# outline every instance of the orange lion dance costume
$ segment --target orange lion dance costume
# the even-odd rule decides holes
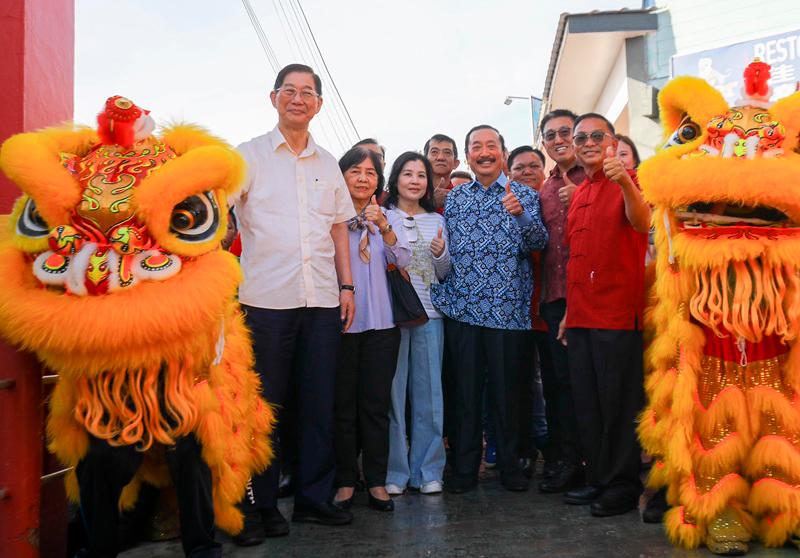
[[[669,83],[659,95],[666,147],[641,166],[639,175],[646,199],[655,206],[654,219],[658,252],[654,294],[649,316],[654,336],[646,357],[650,371],[646,383],[649,401],[638,430],[645,449],[657,458],[648,484],[668,487],[667,500],[673,507],[665,517],[666,530],[673,543],[692,549],[703,543],[716,554],[737,555],[747,552],[749,539],[759,538],[765,546],[780,546],[788,540],[800,542],[800,243],[800,150],[800,93],[769,104],[770,66],[757,60],[745,70],[744,99],[730,108],[718,92],[700,78],[680,77]]]
[[[260,396],[260,382],[254,371],[250,341],[235,299],[240,272],[236,258],[218,248],[227,226],[226,197],[238,188],[244,175],[244,161],[227,144],[196,127],[178,125],[157,138],[151,135],[154,125],[147,113],[123,97],[111,97],[98,118],[99,132],[86,128],[54,128],[15,136],[4,142],[0,155],[1,170],[23,190],[0,242],[0,332],[12,342],[34,353],[61,378],[51,399],[47,428],[49,447],[66,466],[75,467],[66,480],[71,500],[84,499],[88,489],[82,476],[93,456],[98,455],[94,468],[132,467],[120,487],[107,488],[114,499],[111,515],[134,504],[141,481],[164,487],[172,477],[189,478],[183,468],[191,465],[209,477],[207,498],[212,520],[208,522],[213,537],[213,523],[232,534],[242,529],[242,514],[235,508],[252,474],[265,468],[272,455],[267,438],[272,427],[272,410]],[[102,505],[84,500],[81,511],[99,515]],[[89,520],[90,539],[99,534]]]

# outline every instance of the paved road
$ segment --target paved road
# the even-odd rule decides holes
[[[491,472],[483,476],[479,489],[468,494],[429,496],[411,493],[395,499],[397,509],[392,513],[381,513],[367,508],[365,492],[357,494],[353,511],[356,519],[351,526],[334,528],[311,525],[292,524],[290,537],[269,540],[259,547],[237,548],[224,535],[224,556],[232,558],[283,557],[404,557],[480,557],[495,558],[541,556],[547,557],[638,558],[662,557],[691,558],[713,556],[705,550],[687,551],[673,549],[667,542],[660,526],[643,524],[635,511],[615,518],[591,518],[588,508],[563,505],[559,496],[540,494],[534,489],[526,493],[509,493],[500,487],[495,475]],[[123,558],[162,558],[183,556],[179,541],[145,544],[121,554]],[[780,558],[798,555],[794,548],[766,550],[755,545],[748,556]],[[280,509],[288,519],[291,512],[291,499],[281,501]]]

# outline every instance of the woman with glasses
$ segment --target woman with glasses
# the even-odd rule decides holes
[[[334,427],[337,467],[335,505],[345,509],[351,508],[358,472],[358,455],[361,450],[363,470],[369,494],[369,506],[380,511],[393,511],[394,505],[385,489],[389,448],[389,413],[391,405],[391,389],[397,361],[400,333],[393,320],[390,293],[386,270],[388,264],[404,267],[409,264],[411,252],[401,230],[389,221],[383,209],[377,204],[376,197],[382,191],[384,180],[381,161],[376,153],[356,146],[343,155],[339,162],[357,214],[349,223],[350,263],[355,291],[356,313],[350,328],[343,336],[337,372]]]
[[[444,217],[435,211],[433,175],[431,164],[426,157],[414,152],[405,152],[394,162],[388,182],[388,196],[384,203],[392,222],[400,223],[411,248],[411,260],[406,269],[411,282],[425,309],[429,319],[425,324],[410,328],[401,328],[400,350],[392,390],[389,467],[386,482],[386,490],[391,495],[401,495],[408,485],[424,494],[436,494],[442,492],[442,479],[445,462],[445,451],[443,443],[443,407],[441,377],[444,336],[442,315],[432,306],[429,286],[442,280],[450,270],[450,261]],[[406,413],[407,403],[410,410],[410,448],[407,442]]]

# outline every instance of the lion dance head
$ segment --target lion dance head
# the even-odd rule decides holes
[[[52,398],[48,424],[49,446],[66,465],[75,466],[87,451],[89,434],[115,445],[135,445],[146,454],[145,464],[124,494],[120,505],[131,505],[142,479],[160,486],[166,477],[159,450],[179,437],[194,433],[203,446],[203,458],[212,470],[217,524],[233,533],[241,528],[241,515],[235,508],[251,473],[266,466],[271,453],[267,440],[272,414],[261,396],[248,335],[235,300],[240,273],[236,258],[218,248],[226,229],[226,198],[237,190],[244,176],[244,161],[223,141],[194,126],[175,126],[154,137],[154,123],[148,112],[122,96],[110,97],[98,117],[98,129],[63,127],[16,135],[5,142],[0,153],[1,169],[23,192],[8,220],[8,230],[0,238],[0,332],[13,343],[34,353],[61,378]],[[73,477],[68,480],[69,495],[78,498]]]
[[[643,446],[657,458],[649,480],[651,486],[667,486],[671,510],[664,518],[671,540],[689,548],[705,543],[712,551],[723,554],[744,553],[751,537],[758,537],[767,545],[779,545],[800,535],[800,412],[796,407],[800,384],[800,352],[797,341],[800,330],[800,167],[800,93],[771,103],[770,66],[757,60],[745,69],[742,99],[731,108],[717,91],[701,79],[680,76],[666,85],[659,97],[665,146],[641,166],[640,177],[646,199],[653,205],[657,247],[656,278],[648,314],[653,337],[646,356],[650,372],[646,384],[649,401],[638,428]]]

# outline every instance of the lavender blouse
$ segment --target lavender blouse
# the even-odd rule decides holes
[[[395,327],[391,304],[391,295],[387,278],[387,264],[392,263],[399,267],[406,267],[410,262],[411,250],[402,229],[401,223],[389,217],[388,218],[398,239],[394,246],[385,245],[381,235],[376,228],[374,234],[369,233],[370,263],[364,263],[359,256],[359,243],[362,231],[348,231],[349,237],[351,272],[355,289],[355,315],[351,326],[347,333],[359,333],[371,330],[389,329]]]

